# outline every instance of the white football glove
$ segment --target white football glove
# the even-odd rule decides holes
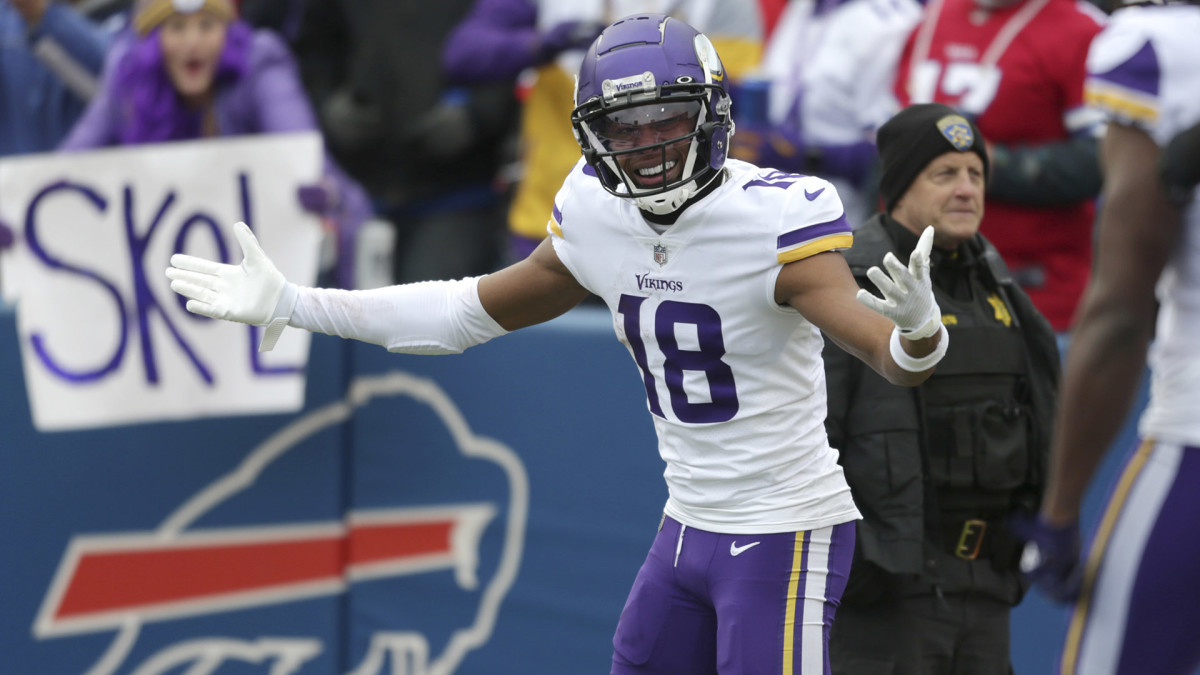
[[[930,277],[930,253],[934,236],[934,228],[930,225],[922,233],[906,267],[889,251],[885,256],[883,262],[891,277],[876,266],[869,269],[867,275],[884,297],[880,299],[864,289],[858,290],[857,299],[864,305],[893,321],[904,339],[915,340],[930,337],[938,331],[941,325],[941,313],[933,294]]]
[[[248,226],[241,221],[234,225],[234,234],[240,245],[244,258],[240,265],[228,265],[184,254],[173,254],[166,272],[172,290],[188,299],[186,309],[193,313],[209,317],[267,327],[259,347],[260,353],[272,349],[289,320],[296,301],[296,288],[287,281],[264,252]]]

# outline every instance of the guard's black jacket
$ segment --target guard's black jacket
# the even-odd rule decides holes
[[[1013,280],[993,246],[978,234],[953,253],[933,248],[930,273],[951,345],[930,379],[918,387],[897,387],[827,340],[824,350],[828,393],[827,431],[864,519],[858,523],[854,569],[844,598],[845,603],[869,602],[893,580],[946,592],[978,592],[1015,605],[1025,589],[1014,567],[1019,545],[1010,537],[1004,524],[1012,511],[1037,509],[1044,481],[1060,367],[1056,337],[1051,327]],[[891,251],[906,265],[918,237],[885,214],[879,214],[855,231],[853,248],[844,253],[859,285],[878,294],[865,272]]]

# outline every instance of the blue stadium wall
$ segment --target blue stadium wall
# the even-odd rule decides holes
[[[413,357],[317,335],[312,344],[305,409],[293,415],[245,416],[40,434],[32,428],[11,308],[0,308],[0,659],[0,671],[14,675],[201,672],[246,673],[570,674],[608,672],[612,634],[629,587],[657,528],[666,488],[640,380],[605,312],[586,308],[455,356]],[[1066,626],[1066,614],[1031,594],[1012,616],[1015,672],[1050,673]],[[1116,459],[1107,462],[1100,485],[1110,484]],[[1093,522],[1101,488],[1089,501],[1087,521]]]

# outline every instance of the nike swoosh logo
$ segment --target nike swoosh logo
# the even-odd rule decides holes
[[[736,541],[731,542],[730,551],[730,556],[737,556],[749,549],[761,543],[759,540],[740,547],[736,545]]]
[[[806,189],[804,192],[805,197],[810,201],[814,200],[824,192],[825,188],[821,188],[817,190],[812,192],[811,192]]]

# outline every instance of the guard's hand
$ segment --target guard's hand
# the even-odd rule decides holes
[[[922,234],[906,268],[890,251],[885,256],[883,262],[889,273],[884,272],[877,266],[869,269],[867,275],[884,297],[876,297],[865,289],[860,289],[857,294],[858,300],[867,307],[892,320],[899,330],[901,337],[911,340],[917,340],[933,336],[941,327],[941,313],[933,294],[929,268],[930,253],[934,236],[934,227],[928,226]]]
[[[267,256],[246,224],[239,221],[234,227],[234,233],[241,247],[244,258],[240,265],[228,265],[184,254],[174,254],[165,273],[171,281],[171,289],[188,299],[186,309],[193,313],[208,317],[268,327],[258,351],[270,351],[290,318],[295,302],[295,291]]]
[[[1070,603],[1078,598],[1082,582],[1082,570],[1078,523],[1057,527],[1049,524],[1041,517],[1022,515],[1013,518],[1010,523],[1013,533],[1027,542],[1020,560],[1020,570],[1039,591],[1051,600],[1061,603]]]

